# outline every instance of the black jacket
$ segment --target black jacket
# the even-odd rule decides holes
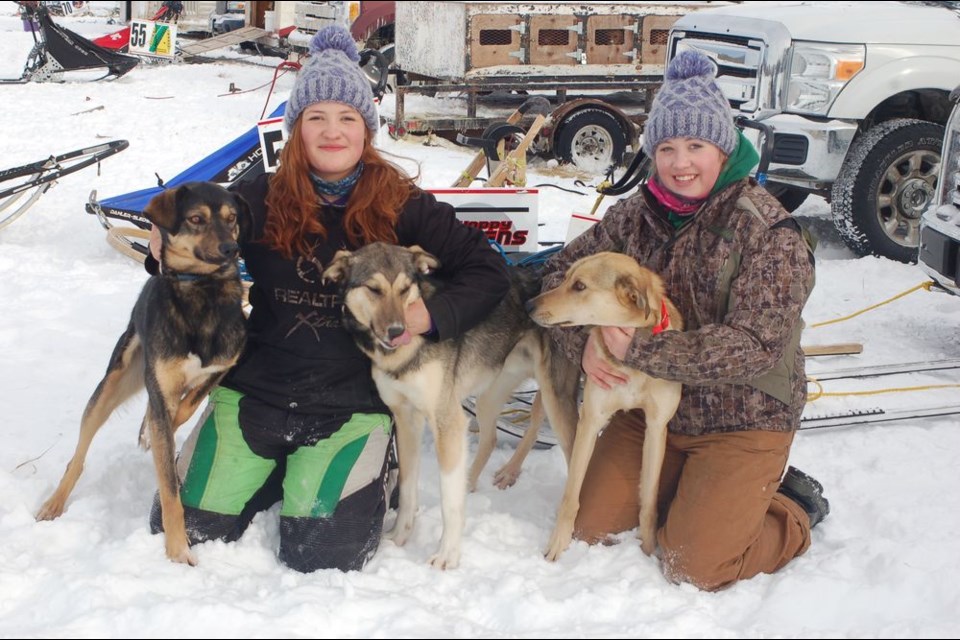
[[[246,351],[222,383],[272,406],[303,414],[349,417],[351,413],[388,413],[371,379],[369,361],[341,326],[342,304],[334,286],[322,285],[321,275],[339,249],[351,249],[342,227],[343,208],[328,206],[318,209],[328,233],[325,241],[318,238],[312,257],[288,260],[259,242],[266,221],[267,174],[233,187],[250,205],[253,223],[250,236],[241,241],[241,252],[254,284],[249,294],[252,308],[248,324],[249,334]],[[398,243],[405,246],[417,245],[436,256],[442,264],[435,274],[447,283],[442,293],[431,299],[427,306],[441,339],[458,336],[478,323],[506,294],[509,284],[505,263],[479,230],[460,224],[451,205],[437,202],[431,194],[418,190],[405,206],[397,222]]]

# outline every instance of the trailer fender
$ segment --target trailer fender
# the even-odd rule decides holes
[[[572,163],[586,170],[601,170],[600,164],[621,164],[627,146],[638,149],[639,130],[621,110],[607,102],[594,98],[580,98],[563,103],[552,112],[548,121],[550,127],[544,134],[551,152],[559,161]]]

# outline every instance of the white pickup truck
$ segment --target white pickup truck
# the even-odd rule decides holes
[[[860,255],[874,254],[905,262],[917,260],[920,219],[936,194],[943,129],[950,111],[949,93],[960,81],[960,2],[836,2],[754,3],[689,13],[674,24],[668,46],[668,58],[687,48],[703,51],[718,64],[718,80],[736,114],[766,124],[773,137],[766,185],[791,210],[799,206],[810,192],[830,200],[834,223],[845,243]]]
[[[960,86],[950,95],[955,104],[947,124],[943,147],[944,151],[938,190],[931,207],[923,214],[920,231],[919,265],[942,289],[960,296]]]

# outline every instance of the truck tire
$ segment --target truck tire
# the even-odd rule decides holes
[[[554,155],[564,162],[571,163],[582,170],[598,174],[606,174],[611,167],[618,166],[622,161],[627,143],[627,134],[623,130],[617,118],[607,110],[594,107],[586,107],[570,114],[559,123],[554,139]]]
[[[939,174],[941,148],[944,131],[943,126],[931,122],[911,119],[895,119],[875,125],[855,141],[832,188],[832,214],[834,223],[844,243],[860,256],[872,254],[907,263],[917,261],[920,216],[934,198]]]
[[[782,184],[772,183],[768,183],[766,186],[767,191],[777,199],[787,212],[792,213],[804,203],[808,196],[809,192]]]

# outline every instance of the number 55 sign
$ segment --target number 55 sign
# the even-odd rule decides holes
[[[171,58],[175,57],[176,25],[142,20],[131,20],[129,50],[132,53],[158,57]]]

